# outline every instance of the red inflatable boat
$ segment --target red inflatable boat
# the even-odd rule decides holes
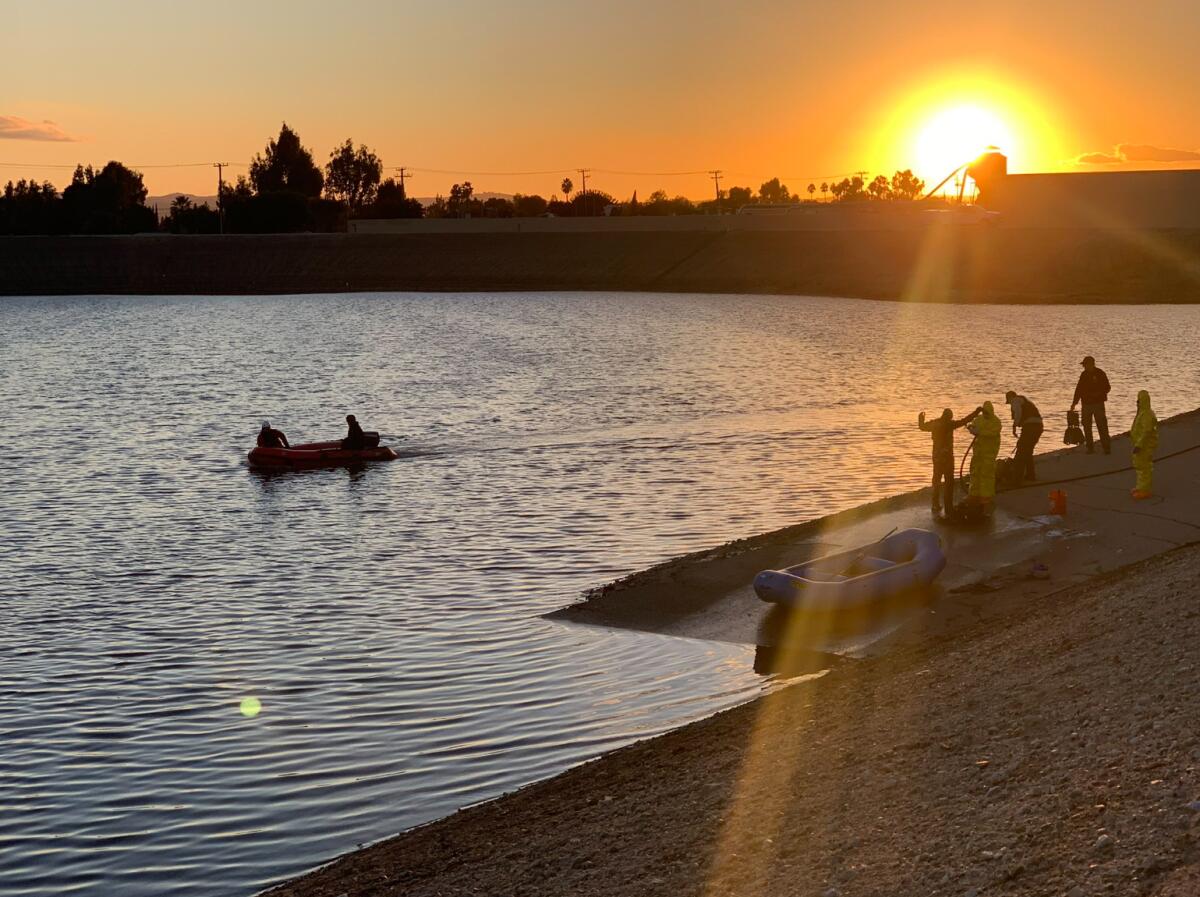
[[[369,462],[392,460],[399,456],[391,447],[377,445],[378,435],[367,433],[368,445],[361,449],[343,449],[340,441],[313,443],[294,445],[288,448],[256,446],[248,455],[249,464],[256,467],[291,468],[302,468],[352,466]],[[370,445],[372,435],[376,444]]]

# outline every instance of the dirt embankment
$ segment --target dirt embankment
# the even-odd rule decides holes
[[[1200,893],[1200,550],[1186,547],[1027,605],[1008,619],[970,628],[950,642],[908,645],[874,661],[843,664],[827,675],[656,739],[636,744],[558,777],[358,852],[273,891],[274,897],[506,894],[547,895],[955,895],[1149,895],[1179,897]]]
[[[590,233],[508,233],[230,236],[0,237],[0,295],[81,294],[235,294],[380,290],[620,290],[770,293],[971,302],[1200,302],[1200,231],[1106,231],[935,226],[908,231],[674,231]]]

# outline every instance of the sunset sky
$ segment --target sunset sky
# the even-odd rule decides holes
[[[1200,53],[1195,52],[1200,6],[1183,0],[992,3],[740,0],[586,0],[266,2],[31,2],[3,0],[5,50],[0,59],[0,181],[31,176],[64,184],[74,163],[118,159],[142,168],[150,192],[216,192],[212,168],[148,166],[231,161],[235,177],[286,119],[323,166],[334,144],[350,136],[379,152],[385,165],[415,168],[412,195],[444,193],[452,182],[470,178],[478,190],[552,193],[563,177],[558,169],[593,168],[589,184],[619,196],[662,189],[704,199],[713,186],[706,174],[663,175],[723,168],[725,187],[782,176],[791,188],[860,170],[888,173],[907,166],[935,182],[978,146],[1000,141],[1015,171],[1200,164]]]

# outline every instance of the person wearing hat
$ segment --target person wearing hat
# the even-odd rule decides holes
[[[282,431],[272,428],[269,421],[264,420],[257,438],[257,445],[261,447],[286,448],[290,447],[286,436]]]
[[[1103,454],[1111,454],[1111,445],[1106,416],[1105,403],[1110,390],[1110,385],[1105,372],[1096,366],[1094,357],[1088,355],[1081,362],[1084,369],[1079,378],[1071,407],[1072,412],[1081,403],[1087,453],[1093,453],[1093,419],[1098,430]]]

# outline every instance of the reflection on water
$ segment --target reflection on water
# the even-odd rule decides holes
[[[966,409],[1012,386],[1033,398],[1046,414],[1069,405],[1079,356],[1093,353],[1114,383],[1109,420],[1127,427],[1137,389],[1148,383],[1161,417],[1190,407],[1198,387],[1189,341],[1200,311],[1190,308],[963,308],[778,297],[607,295],[371,295],[300,297],[78,297],[0,301],[0,404],[6,411],[0,622],[0,889],[5,893],[240,894],[331,855],[555,772],[592,755],[746,699],[762,689],[752,649],[553,624],[538,617],[594,585],[676,554],[840,509],[927,480],[928,437],[915,429],[917,410]],[[298,442],[339,436],[349,411],[409,456],[385,465],[271,475],[248,471],[243,460],[264,417]],[[241,712],[247,697],[261,702],[257,716]]]

